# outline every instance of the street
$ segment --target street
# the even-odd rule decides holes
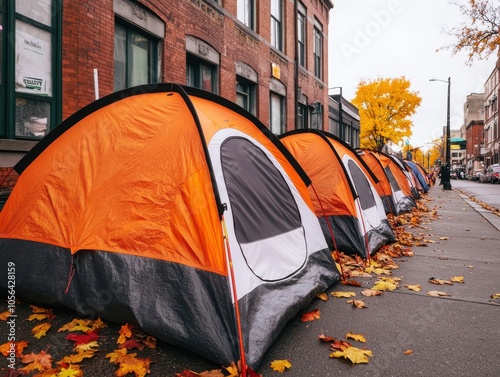
[[[500,209],[500,184],[482,183],[476,181],[460,180],[453,180],[452,178],[451,183],[452,189],[459,190],[463,192],[469,196],[473,196],[478,200],[490,206],[495,208]]]

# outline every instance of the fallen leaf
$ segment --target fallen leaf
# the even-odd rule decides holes
[[[365,303],[361,300],[357,300],[353,299],[355,300],[348,300],[347,303],[352,305],[357,308],[365,308],[367,307]]]
[[[46,313],[41,313],[39,314],[34,314],[30,315],[27,319],[29,321],[37,320],[40,321],[45,319],[49,317],[48,316]]]
[[[301,318],[301,322],[306,322],[313,321],[316,319],[320,319],[320,313],[319,309],[315,309],[310,312],[309,312],[302,314]]]
[[[119,337],[117,340],[117,344],[121,344],[125,342],[126,340],[127,339],[132,337],[132,331],[133,325],[131,325],[127,323],[127,324],[121,326],[121,328],[119,331],[120,336]]]
[[[398,286],[396,283],[388,281],[382,281],[382,280],[376,282],[372,289],[378,291],[392,291],[398,288]]]
[[[93,349],[99,347],[99,345],[97,341],[92,341],[88,343],[78,344],[75,347],[75,349],[79,351],[79,350],[84,351],[90,350],[94,352],[97,350]]]
[[[476,268],[476,266],[467,266],[467,268]]]
[[[350,360],[354,364],[364,363],[368,363],[370,359],[366,356],[374,357],[372,351],[364,349],[360,349],[355,347],[348,347],[347,349],[341,350],[336,351],[330,354],[330,357],[339,358],[343,357]]]
[[[285,369],[288,369],[292,367],[292,364],[288,361],[290,360],[275,360],[270,363],[271,370],[279,372],[281,373],[285,371]]]
[[[497,294],[492,294],[490,297],[493,299],[500,299],[500,293],[495,293]]]
[[[413,350],[409,350],[411,349],[407,350],[404,352],[404,355],[408,355],[413,354]]]
[[[451,296],[451,295],[441,291],[429,291],[428,290],[427,295],[435,297],[446,296]]]
[[[449,279],[453,282],[461,283],[464,283],[464,276],[455,276]]]
[[[348,332],[346,335],[346,339],[351,339],[364,343],[366,342],[366,340],[364,336],[360,334],[356,334],[351,332]]]
[[[344,298],[355,297],[356,295],[356,293],[355,292],[351,292],[335,291],[336,292],[331,292],[331,295],[337,298]]]
[[[58,331],[59,332],[64,331],[68,331],[72,332],[81,331],[85,333],[87,332],[105,327],[105,325],[99,317],[95,320],[79,319],[74,319],[70,322],[62,326]]]
[[[8,310],[2,313],[0,313],[0,320],[5,321],[8,319],[8,318],[12,313]]]
[[[448,240],[451,238],[447,237],[438,237],[439,240]]]
[[[61,361],[61,362],[70,363],[68,364],[78,363],[87,358],[92,358],[95,354],[96,350],[78,350],[76,354],[69,355],[64,357]]]
[[[433,277],[430,277],[428,281],[433,284],[440,285],[446,284],[449,285],[453,285],[453,282],[448,280],[441,279]]]
[[[72,365],[70,364],[69,366],[65,368],[61,368],[60,372],[56,374],[56,377],[79,377],[83,376],[83,372],[78,365]]]
[[[36,370],[40,371],[47,370],[52,368],[52,356],[44,351],[40,351],[38,354],[32,353],[22,356],[22,364],[29,364],[19,369],[29,372]]]
[[[316,297],[322,300],[322,301],[326,301],[328,300],[328,296],[327,294],[323,292],[323,293],[317,295]]]
[[[410,290],[418,292],[422,289],[420,285],[413,285],[405,284],[404,286],[408,288]]]
[[[384,292],[372,289],[366,289],[362,291],[361,290],[361,294],[368,297],[382,295],[383,293]]]
[[[115,363],[117,359],[127,354],[127,349],[123,348],[121,349],[119,349],[107,354],[105,357],[105,358],[109,358],[111,363]],[[133,357],[137,356],[137,354],[133,353],[132,354],[128,354]]]
[[[342,286],[343,285],[349,285],[359,287],[363,286],[360,284],[362,283],[357,282],[356,280],[348,279],[349,280],[341,281]]]
[[[46,335],[47,331],[51,328],[51,324],[47,322],[38,325],[34,327],[33,328],[31,331],[35,338],[40,339],[41,337]]]
[[[28,342],[26,341],[17,341],[14,346],[15,352],[16,357],[21,357],[23,350],[28,346]],[[9,356],[11,348],[11,342],[10,341],[0,345],[0,353],[4,356]]]
[[[149,368],[150,362],[151,362],[149,358],[137,358],[126,355],[116,361],[120,362],[119,363],[119,368],[115,372],[115,376],[120,377],[125,376],[130,373],[134,373],[136,377],[143,377],[150,372]]]
[[[89,343],[97,340],[102,337],[98,335],[95,331],[90,331],[90,332],[83,334],[79,335],[73,334],[69,334],[65,337],[67,340],[74,341],[76,346]]]

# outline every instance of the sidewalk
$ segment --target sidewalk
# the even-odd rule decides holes
[[[394,259],[400,267],[393,271],[393,277],[401,278],[399,289],[374,297],[365,297],[359,292],[372,286],[378,277],[355,278],[363,287],[337,284],[327,291],[329,297],[327,301],[316,299],[304,312],[320,309],[321,318],[311,322],[300,322],[300,315],[289,323],[266,355],[258,371],[262,376],[305,377],[326,377],[330,376],[359,377],[400,377],[427,376],[440,377],[467,376],[500,377],[500,299],[490,299],[491,295],[500,293],[500,217],[486,212],[481,206],[456,191],[444,191],[438,186],[434,186],[423,200],[431,211],[436,209],[438,218],[424,222],[414,228],[405,229],[430,241],[424,246],[413,246],[414,256]],[[67,333],[58,333],[57,328],[77,317],[74,313],[55,309],[53,327],[44,338],[34,339],[30,332],[37,323],[26,321],[31,313],[28,303],[18,306],[18,339],[28,339],[30,343],[24,354],[48,350],[55,362],[72,352],[72,343],[64,339]],[[200,372],[222,368],[198,356],[158,342],[156,349],[130,350],[138,353],[140,357],[151,357],[150,376],[171,377],[186,370]],[[113,376],[117,368],[104,356],[117,348],[116,341],[120,326],[109,324],[100,334],[98,355],[81,363],[84,376]],[[329,343],[319,342],[319,334],[344,340],[347,332],[362,334],[366,339],[366,344],[348,339],[353,346],[370,350],[374,353],[368,364],[352,364],[349,360],[330,358]],[[368,308],[358,309],[347,303],[348,298],[335,298],[329,294],[334,291],[356,292],[356,299],[362,299]],[[464,276],[464,284],[436,285],[428,282],[431,277],[447,280],[454,276]],[[269,367],[272,361],[288,359],[293,367],[280,374]],[[426,295],[431,290],[443,291],[451,297],[433,297]],[[4,376],[6,363],[4,357],[0,356],[0,376]],[[5,323],[0,323],[0,339],[7,339]],[[421,285],[421,292],[410,291],[405,285]],[[6,310],[5,301],[1,301],[0,312]],[[404,355],[410,349],[412,353]]]
[[[365,297],[359,294],[361,290],[373,286],[374,278],[356,279],[364,285],[360,288],[342,285],[334,286],[331,291],[355,291],[368,307],[364,309],[357,309],[346,303],[347,299],[331,298],[325,302],[317,300],[308,309],[319,308],[322,316],[318,321],[303,324],[298,319],[288,326],[268,353],[261,369],[262,374],[272,360],[290,358],[293,366],[283,375],[296,377],[355,376],[399,376],[431,376],[440,377],[467,376],[500,377],[500,299],[492,300],[490,296],[500,292],[500,231],[488,221],[498,224],[498,216],[485,213],[481,207],[455,191],[444,191],[438,186],[433,186],[427,196],[426,202],[430,210],[436,209],[439,218],[408,231],[414,234],[422,234],[428,239],[435,241],[426,247],[413,246],[414,257],[395,259],[400,267],[393,272],[393,276],[402,278],[399,289],[376,297]],[[326,345],[319,344],[317,337],[322,334],[342,339],[348,331],[366,336],[367,343],[351,342],[358,348],[366,347],[374,353],[368,364],[357,364],[329,358],[330,351]],[[427,282],[432,277],[448,280],[454,276],[464,276],[464,284],[437,285]],[[451,297],[431,297],[426,294],[431,290],[445,291]],[[405,284],[420,284],[423,291],[415,292],[405,288]],[[412,354],[404,355],[406,350],[413,350]],[[272,372],[263,374],[269,376],[279,374]]]

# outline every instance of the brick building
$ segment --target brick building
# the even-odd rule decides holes
[[[213,92],[239,104],[255,115],[276,134],[296,128],[318,128],[328,130],[328,31],[329,13],[333,6],[332,0],[239,0],[235,1],[217,0],[82,0],[0,1],[0,38],[4,52],[1,59],[0,106],[0,171],[3,175],[11,167],[45,135],[65,118],[98,98],[124,88],[148,83],[173,82],[197,87]]]
[[[484,160],[485,168],[500,161],[500,116],[498,100],[500,93],[500,49],[498,57],[495,67],[486,81],[485,86],[484,109],[484,148],[485,146]]]
[[[476,171],[480,171],[483,169],[484,145],[484,93],[472,93],[467,96],[464,105],[464,122],[466,146],[466,174],[471,175]]]

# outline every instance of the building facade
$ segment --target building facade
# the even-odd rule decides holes
[[[0,40],[2,44],[0,95],[0,167],[3,174],[43,137],[67,117],[98,98],[127,87],[164,82],[172,82],[202,88],[235,102],[255,115],[276,134],[297,128],[313,128],[328,129],[328,113],[324,110],[328,101],[328,30],[329,14],[334,4],[329,0],[238,0],[234,1],[212,0],[183,0],[173,1],[151,0],[66,0],[14,1],[0,0]]]
[[[464,104],[464,129],[463,136],[466,141],[466,172],[468,176],[472,175],[475,171],[482,171],[484,163],[484,97],[484,93],[472,93],[468,95]]]
[[[488,78],[485,84],[484,111],[484,166],[485,168],[493,164],[500,162],[500,128],[498,98],[500,95],[500,55],[494,69]]]
[[[359,110],[350,102],[345,99],[340,93],[336,95],[330,95],[328,105],[328,116],[329,118],[328,131],[348,143],[352,148],[359,148],[360,144],[360,121]]]

